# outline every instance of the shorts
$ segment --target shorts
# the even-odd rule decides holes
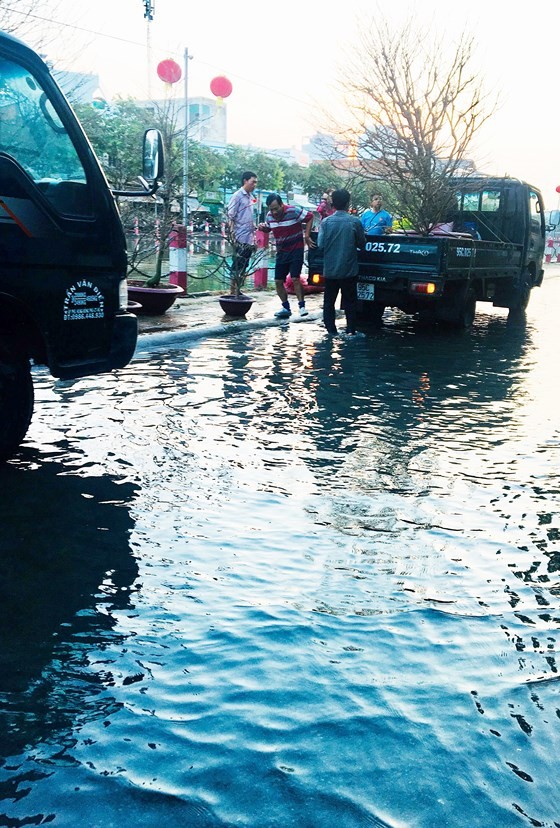
[[[276,258],[275,269],[275,281],[279,281],[284,282],[288,274],[293,279],[299,278],[303,267],[304,251],[301,249],[286,253],[278,253]]]

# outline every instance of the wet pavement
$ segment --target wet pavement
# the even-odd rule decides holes
[[[262,293],[244,323],[224,320],[215,297],[186,299],[164,317],[140,320],[139,352],[121,371],[74,381],[55,381],[43,370],[35,372],[36,412],[21,452],[0,474],[0,827],[50,824],[57,828],[234,828],[526,828],[559,826],[557,747],[559,742],[560,552],[557,359],[560,270],[550,270],[523,323],[508,325],[505,312],[480,304],[472,331],[424,330],[405,316],[388,311],[385,323],[363,339],[329,338],[319,324],[321,296],[310,300],[310,324],[275,321],[276,298]]]
[[[265,291],[250,291],[250,295],[254,302],[245,319],[236,319],[225,316],[219,304],[219,294],[200,296],[187,296],[179,298],[166,313],[158,316],[138,316],[140,342],[138,350],[145,350],[157,344],[169,344],[175,339],[198,339],[208,336],[213,336],[276,325],[281,326],[288,324],[287,320],[276,319],[273,314],[280,309],[280,303],[273,288]],[[306,321],[312,321],[322,318],[322,294],[311,294],[305,297],[306,307],[309,313]],[[290,296],[293,317],[289,322],[300,322],[297,310],[297,301],[295,296]]]

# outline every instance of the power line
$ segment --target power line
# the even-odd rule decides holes
[[[140,42],[99,31],[90,29],[73,24],[51,19],[43,16],[31,13],[13,10],[13,13],[43,22],[48,23],[82,32],[93,36],[102,37],[112,40],[141,48],[145,48],[145,43]],[[267,86],[260,82],[241,76],[234,72],[229,72],[233,77],[264,90],[264,91],[271,92],[284,98],[305,106],[309,106],[309,101],[305,101],[281,91]],[[214,71],[221,71],[221,69],[214,64],[197,59],[197,61],[200,65],[209,67]],[[170,50],[160,46],[155,47],[162,54],[169,56]],[[142,0],[146,5],[152,2],[152,12],[153,10],[153,4],[152,0]],[[175,57],[181,58],[179,52],[172,50]]]

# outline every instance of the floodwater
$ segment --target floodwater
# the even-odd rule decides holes
[[[558,358],[559,269],[554,269],[532,299],[526,324],[507,325],[505,313],[480,306],[474,329],[466,334],[424,329],[396,313],[365,340],[329,340],[315,321],[200,341],[170,352],[144,353],[124,371],[73,382],[56,382],[38,371],[36,413],[21,458],[1,471],[0,658],[0,825],[81,828],[207,827],[292,828],[559,826],[558,757],[560,738],[560,498]]]

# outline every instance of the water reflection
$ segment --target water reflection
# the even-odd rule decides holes
[[[509,327],[503,315],[482,314],[466,337],[441,330],[423,331],[406,318],[389,314],[385,326],[361,341],[329,340],[313,322],[203,341],[190,348],[149,355],[115,375],[38,389],[51,407],[40,407],[31,432],[38,451],[26,461],[30,481],[41,463],[52,467],[41,489],[61,523],[79,512],[84,491],[122,512],[113,529],[125,573],[132,560],[125,537],[134,514],[133,546],[141,567],[142,588],[130,612],[130,589],[124,576],[122,613],[112,579],[106,584],[100,567],[82,596],[71,586],[77,611],[65,611],[21,644],[44,654],[11,693],[1,696],[5,719],[22,708],[22,729],[31,747],[2,768],[11,819],[29,820],[41,810],[74,827],[93,802],[100,825],[151,826],[169,820],[195,826],[366,825],[464,826],[555,824],[555,751],[560,713],[557,698],[559,609],[557,422],[543,404],[552,372],[556,324]],[[48,456],[65,439],[74,462],[64,468]],[[65,545],[66,534],[42,516],[55,547]],[[90,525],[83,536],[91,549],[105,536]],[[94,527],[115,524],[98,505]],[[133,469],[135,486],[117,484],[127,469]],[[52,562],[53,550],[40,538],[42,553]],[[32,489],[19,485],[29,509]],[[53,774],[44,782],[31,777],[40,771]],[[36,731],[27,714],[39,710]],[[69,501],[61,517],[58,501]],[[90,624],[82,639],[79,624]]]
[[[13,755],[48,729],[53,739],[59,731],[73,730],[76,716],[82,719],[106,715],[112,703],[105,697],[97,706],[94,696],[105,683],[103,671],[93,674],[87,669],[87,644],[101,646],[113,638],[115,612],[128,608],[139,570],[128,543],[133,524],[129,509],[138,487],[109,476],[89,477],[85,470],[74,474],[65,464],[45,460],[29,449],[20,463],[0,467],[0,521],[2,528],[0,540],[0,756]],[[66,702],[61,705],[60,673],[70,668],[74,680],[65,686]]]

